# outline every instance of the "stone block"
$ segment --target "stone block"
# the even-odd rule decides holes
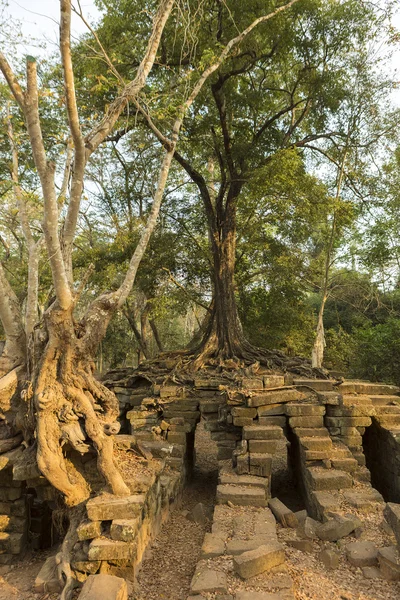
[[[120,541],[117,541],[105,538],[98,538],[91,541],[90,546],[89,545],[88,556],[89,560],[103,560],[107,561],[112,560],[128,560],[132,558],[134,547],[132,544]]]
[[[287,416],[293,417],[316,416],[323,416],[326,410],[325,407],[317,404],[305,403],[288,403],[285,407],[285,412]]]
[[[309,417],[289,417],[289,425],[293,428],[320,428],[324,426],[324,416],[311,416]]]
[[[255,407],[264,406],[272,404],[278,404],[290,402],[300,401],[306,398],[306,395],[294,389],[286,389],[284,388],[279,390],[266,390],[261,393],[255,393],[247,398],[247,405],[250,407]]]
[[[277,447],[277,440],[257,440],[251,439],[248,443],[250,453],[263,453],[272,455],[276,453]]]
[[[348,473],[334,469],[325,469],[317,467],[310,467],[308,470],[308,474],[311,484],[312,489],[317,491],[326,490],[337,490],[345,488],[350,488],[353,484],[351,476]]]
[[[142,510],[145,500],[145,495],[139,494],[126,497],[119,497],[108,494],[104,494],[89,500],[86,506],[89,519],[93,521],[111,520],[118,519],[129,519],[134,518],[139,515]]]
[[[312,451],[327,452],[332,452],[332,442],[330,438],[326,437],[301,437],[300,440],[301,445],[304,449]]]
[[[378,560],[381,572],[384,578],[388,580],[396,581],[400,581],[400,555],[398,549],[394,546],[387,547],[381,548],[378,551]]]
[[[358,525],[358,521],[357,521],[343,517],[339,518],[337,518],[328,520],[328,521],[319,525],[316,531],[317,535],[321,540],[325,541],[334,542],[348,535],[355,530]]]
[[[330,436],[329,431],[324,427],[319,428],[309,427],[305,426],[307,427],[298,427],[295,432],[296,434],[299,438],[308,437],[325,437],[329,438]]]
[[[394,534],[396,538],[397,543],[400,547],[400,504],[388,502],[384,509],[384,516],[387,521],[392,529]]]
[[[101,521],[84,521],[79,525],[77,529],[78,539],[81,541],[97,538],[95,537],[100,537],[101,533]]]
[[[266,502],[265,497],[265,491],[261,488],[249,488],[230,485],[218,485],[216,498],[218,504],[226,504],[228,501],[235,505],[254,506],[264,507]]]
[[[284,375],[264,375],[263,379],[264,389],[284,387],[285,383],[285,379]]]
[[[250,426],[253,424],[253,420],[252,418],[244,417],[234,417],[233,420],[233,424],[238,427],[241,427]]]
[[[212,594],[219,593],[226,594],[228,591],[227,578],[225,573],[206,568],[204,568],[194,574],[191,584],[191,593],[196,594]]]
[[[272,426],[252,425],[253,426],[243,427],[243,439],[248,440],[268,440],[279,439],[283,438],[283,432],[281,427],[276,426]]]
[[[318,558],[324,565],[327,569],[332,570],[339,568],[339,554],[333,550],[329,549],[324,549],[319,553]]]
[[[207,559],[212,558],[223,555],[225,551],[225,542],[219,536],[212,533],[205,533],[203,544],[201,550],[201,559]]]
[[[360,490],[353,490],[344,492],[344,497],[347,502],[359,510],[365,510],[370,508],[374,508],[377,502],[383,503],[383,498],[379,492],[373,488],[368,488]]]
[[[231,411],[232,416],[235,417],[241,417],[254,419],[257,415],[257,409],[255,408],[237,407],[233,407]]]
[[[328,427],[367,427],[371,425],[371,418],[367,417],[342,417],[344,416],[337,417],[333,417],[325,416],[325,425]]]
[[[271,475],[272,465],[272,456],[264,454],[258,453],[250,453],[249,458],[250,474],[262,477],[268,477]]]
[[[372,542],[368,541],[357,541],[346,545],[345,551],[346,551],[347,560],[354,566],[359,567],[374,566],[378,564],[378,549]]]
[[[275,542],[244,553],[238,556],[234,557],[233,562],[235,572],[244,579],[247,579],[269,570],[284,563],[285,557],[283,546],[277,542]]]
[[[55,559],[55,556],[49,556],[44,563],[41,568],[35,580],[34,585],[34,593],[60,593],[62,590],[62,586],[60,583],[58,576],[58,566]]]
[[[140,521],[139,517],[134,519],[119,519],[113,520],[111,525],[110,532],[111,537],[113,540],[127,542],[134,542],[139,526]]]
[[[267,426],[272,425],[281,427],[285,427],[286,425],[286,416],[266,416],[262,417],[259,417],[258,422],[261,425]]]
[[[85,582],[79,595],[79,600],[128,600],[128,589],[126,581],[124,579],[110,575],[104,574],[99,574],[97,575],[90,575]]]
[[[294,528],[299,525],[298,521],[294,513],[282,502],[277,498],[273,498],[268,501],[268,506],[271,511],[278,522],[285,527],[290,527]]]
[[[219,479],[219,483],[223,485],[235,485],[242,486],[259,487],[265,490],[268,486],[268,480],[264,477],[260,477],[252,475],[239,475],[233,472],[231,473],[220,473]]]
[[[257,409],[257,413],[259,417],[276,416],[284,416],[285,414],[285,405],[283,404],[270,404],[272,405],[260,406]]]
[[[309,553],[313,553],[314,551],[314,544],[309,540],[299,540],[295,539],[297,540],[290,540],[286,543],[290,546],[302,552]]]
[[[236,467],[238,475],[242,475],[249,474],[250,470],[249,457],[249,453],[245,453],[237,456],[237,463]]]
[[[259,378],[243,378],[241,382],[242,389],[243,388],[253,390],[259,390],[264,388],[264,384],[263,379]]]
[[[382,573],[381,572],[379,568],[372,566],[366,566],[368,567],[363,567],[362,570],[363,576],[367,579],[383,579]]]
[[[320,392],[333,391],[333,381],[329,380],[317,379],[303,379],[297,378],[293,380],[293,385],[303,387],[311,388],[315,391]]]

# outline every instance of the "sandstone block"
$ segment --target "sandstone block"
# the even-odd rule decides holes
[[[311,416],[309,417],[289,417],[289,424],[293,429],[298,427],[303,428],[320,428],[324,426],[324,416]]]
[[[261,488],[249,488],[230,485],[218,485],[216,498],[218,504],[225,504],[229,501],[236,505],[251,506],[256,506],[265,507],[265,491]]]
[[[265,375],[263,378],[264,389],[272,388],[276,388],[281,387],[285,385],[285,377],[282,375]]]
[[[305,399],[306,395],[294,389],[284,389],[279,390],[266,390],[261,393],[255,393],[247,399],[247,405],[250,407],[256,407],[268,405],[273,404],[277,404],[289,402],[299,401]]]
[[[400,504],[392,503],[393,502],[388,502],[385,507],[384,511],[384,515],[387,521],[391,527],[395,535],[397,543],[400,547]]]
[[[203,544],[201,550],[201,558],[206,559],[213,558],[224,554],[225,550],[225,542],[219,536],[212,533],[206,533],[204,539]]]
[[[101,533],[101,521],[84,521],[79,525],[77,529],[78,539],[81,541],[97,538],[95,537],[100,537]]]
[[[285,407],[285,411],[287,416],[293,417],[316,416],[323,416],[326,410],[325,407],[317,404],[295,403],[287,403]]]
[[[86,506],[89,519],[93,521],[111,520],[118,519],[129,519],[138,516],[142,509],[145,501],[145,495],[134,495],[127,497],[119,497],[107,494],[104,494],[89,500]]]
[[[267,426],[272,425],[281,427],[285,427],[286,425],[286,416],[266,416],[262,417],[259,417],[258,422],[261,425]]]
[[[250,474],[262,477],[267,477],[271,475],[272,465],[272,456],[264,454],[258,453],[250,453],[249,458],[250,470]]]
[[[232,416],[235,417],[242,417],[254,419],[257,415],[257,409],[255,408],[237,407],[233,407],[231,411]]]
[[[299,438],[308,437],[325,437],[329,438],[330,436],[329,431],[324,427],[317,428],[305,426],[306,427],[298,427],[295,432],[296,434]]]
[[[243,438],[246,440],[268,440],[281,439],[283,436],[282,428],[277,426],[272,426],[252,425],[254,426],[243,427]]]
[[[139,518],[135,519],[117,520],[113,520],[111,525],[110,532],[111,538],[114,540],[126,542],[134,542],[138,530],[139,524]]]
[[[284,416],[285,414],[285,405],[283,404],[270,404],[272,405],[261,406],[257,407],[257,413],[259,417],[276,416]]]
[[[354,520],[341,517],[342,518],[329,519],[326,523],[320,524],[316,531],[317,535],[321,540],[326,541],[334,542],[348,535],[353,531],[354,531],[358,524]]]
[[[328,549],[325,549],[320,552],[318,556],[320,561],[323,563],[326,568],[331,570],[336,569],[338,568],[339,564],[339,557],[338,553],[332,550]]]
[[[120,541],[117,541],[105,538],[97,538],[92,541],[89,547],[88,556],[89,560],[129,560],[132,556],[134,549],[132,544]]]
[[[283,546],[277,542],[267,545],[261,546],[255,550],[248,551],[238,556],[234,557],[233,563],[235,572],[239,574],[244,580],[269,570],[281,564],[285,561],[285,556]]]
[[[289,546],[306,553],[313,553],[314,549],[314,547],[313,543],[309,540],[290,540],[287,542]]]
[[[268,501],[268,506],[275,517],[284,527],[297,527],[299,523],[294,513],[282,502],[277,498],[273,498]]]
[[[293,384],[296,386],[304,386],[308,388],[311,388],[316,391],[333,391],[333,383],[331,380],[315,379],[302,379],[298,378],[293,380]]]
[[[49,556],[44,563],[41,568],[35,580],[34,585],[34,591],[37,593],[58,593],[62,591],[62,587],[59,580],[58,575],[58,567],[55,560],[55,556]]]
[[[277,448],[277,440],[256,440],[252,439],[248,441],[250,453],[263,453],[272,455],[276,452]]]
[[[195,594],[201,594],[205,593],[209,594],[216,593],[220,593],[224,594],[228,592],[226,573],[205,568],[202,570],[195,573],[191,583],[191,592]]]
[[[110,575],[104,574],[99,574],[97,575],[90,575],[84,584],[79,595],[79,600],[128,600],[128,589],[126,581],[124,579]]]
[[[368,541],[359,541],[348,544],[345,549],[348,561],[354,566],[359,567],[374,566],[378,564],[378,550],[372,542]]]
[[[315,467],[311,467],[308,469],[308,473],[311,483],[312,490],[337,490],[345,488],[350,488],[353,484],[351,476],[348,473],[334,469],[326,469]]]
[[[378,560],[381,572],[384,578],[389,580],[398,581],[400,580],[400,555],[398,549],[394,546],[387,547],[381,548],[378,551]]]

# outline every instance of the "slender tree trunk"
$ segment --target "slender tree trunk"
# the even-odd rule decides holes
[[[327,297],[325,293],[321,304],[318,317],[318,321],[315,340],[312,352],[312,367],[321,368],[323,363],[324,352],[326,345],[323,320],[325,304],[326,304]]]

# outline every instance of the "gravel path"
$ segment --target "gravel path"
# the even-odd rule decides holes
[[[195,445],[196,451],[196,465],[192,479],[184,490],[181,505],[175,508],[167,522],[163,526],[160,533],[148,552],[139,574],[136,592],[129,597],[133,600],[186,600],[189,593],[190,584],[200,552],[205,532],[210,530],[211,524],[210,520],[202,526],[189,521],[184,510],[189,511],[199,502],[211,509],[214,503],[218,476],[217,449],[215,444],[201,424],[197,425]]]

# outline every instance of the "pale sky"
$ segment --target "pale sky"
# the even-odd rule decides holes
[[[21,21],[24,35],[27,39],[34,38],[44,42],[54,51],[58,46],[59,33],[58,29],[60,6],[59,0],[8,0],[9,4],[8,12],[12,17]],[[100,14],[92,0],[81,0],[81,6],[86,19],[92,24]],[[73,34],[78,35],[87,31],[86,27],[82,21],[77,15],[72,14],[72,30]],[[32,52],[32,54],[39,54],[37,49]],[[29,47],[25,48],[28,52]]]

